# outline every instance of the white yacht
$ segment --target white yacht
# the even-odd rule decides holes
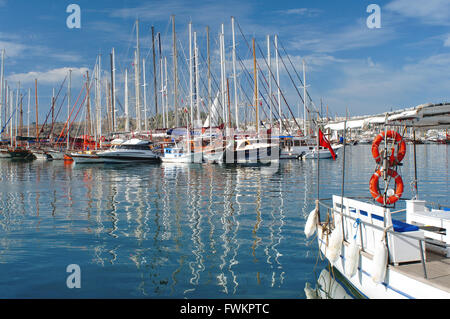
[[[317,151],[317,146],[318,145],[314,146],[305,147],[305,151],[303,157],[302,155],[302,159],[317,159],[317,155],[321,159],[332,158],[332,155],[329,149],[326,148],[321,146],[319,147],[319,151]],[[332,148],[336,155],[337,155],[338,150],[343,146],[341,145],[333,145]]]
[[[109,150],[97,152],[97,156],[106,163],[111,162],[111,163],[130,162],[140,161],[151,162],[158,162],[160,159],[156,153],[152,151],[151,147],[152,142],[134,138],[113,146]]]
[[[202,161],[202,153],[186,152],[182,147],[174,146],[175,147],[170,147],[164,148],[164,155],[165,156],[161,157],[162,162],[173,163],[192,163],[197,162],[201,163]]]
[[[79,152],[74,152],[67,154],[70,158],[72,158],[75,163],[82,164],[89,164],[102,163],[105,161],[99,157],[96,153],[95,151],[81,151]]]

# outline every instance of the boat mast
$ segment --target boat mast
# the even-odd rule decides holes
[[[239,118],[238,99],[237,86],[236,65],[236,51],[235,32],[235,28],[234,21],[235,23],[234,17],[231,17],[232,27],[232,53],[233,73],[234,93],[234,99],[235,113],[236,129],[240,128],[239,127]]]
[[[192,49],[192,22],[189,22],[188,28],[189,32],[188,31],[189,41],[189,88],[190,108],[190,120],[192,124],[193,122],[193,114],[194,110],[193,101],[193,75],[192,68],[193,70],[193,65],[192,60],[193,62]]]
[[[165,99],[165,108],[166,122],[167,128],[169,125],[169,113],[168,90],[168,80],[167,61],[167,57],[164,57],[165,83],[165,93],[164,91]]]
[[[70,144],[69,138],[70,136],[70,107],[71,89],[71,77],[72,71],[73,70],[69,69],[69,73],[68,90],[68,105],[67,120],[68,124],[67,125],[67,143],[66,147],[68,151],[69,150]]]
[[[39,144],[39,133],[38,116],[38,101],[37,84],[37,79],[35,79],[35,101],[36,119],[36,140]]]
[[[27,137],[31,136],[30,135],[30,121],[29,123],[30,115],[30,110],[31,94],[31,90],[29,87],[28,92],[28,98],[27,115]]]
[[[166,128],[165,113],[164,93],[164,75],[163,62],[161,44],[161,39],[159,31],[158,34],[158,40],[159,56],[160,72],[161,92],[161,98],[162,118],[162,124],[163,128]]]
[[[91,124],[90,97],[90,86],[89,71],[86,71],[86,91],[87,96],[86,113],[87,136],[91,136],[92,131]]]
[[[268,64],[268,71],[269,91],[269,97],[268,101],[270,104],[270,126],[272,129],[273,123],[273,110],[272,95],[272,91],[271,66],[271,60],[270,41],[270,35],[267,35],[267,44]]]
[[[259,131],[258,104],[258,87],[257,74],[256,61],[255,42],[255,38],[252,38],[253,52],[254,72],[254,87],[255,105],[255,109],[256,129],[256,133],[257,137],[259,135]]]
[[[172,20],[173,40],[173,63],[174,83],[174,101],[175,121],[175,127],[178,127],[179,125],[178,109],[177,96],[178,77],[177,76],[177,55],[176,42],[175,21],[175,17],[176,16],[172,15]],[[166,80],[167,78],[167,72],[166,74]]]
[[[96,83],[97,89],[97,132],[98,137],[102,137],[102,128],[101,107],[101,55],[98,56],[97,75],[97,79]]]
[[[209,120],[209,124],[210,140],[210,144],[211,146],[212,138],[212,123],[211,104],[211,81],[210,62],[210,45],[209,30],[209,26],[206,27],[207,43],[207,50],[208,76],[208,104]]]
[[[197,38],[197,34],[198,33],[194,32],[194,51],[195,71],[195,95],[196,99],[197,119],[197,125],[200,125],[201,128],[200,115],[200,96],[199,92],[200,88],[199,79],[199,64],[198,66],[199,60],[198,53]]]
[[[155,111],[155,120],[156,118],[155,126],[157,129],[158,125],[158,104],[157,85],[157,78],[156,80],[157,75],[156,62],[155,43],[154,26],[151,27],[152,37],[152,43],[153,63],[153,73],[154,91]]]
[[[135,106],[136,124],[135,128],[139,133],[140,129],[140,117],[139,98],[139,83],[138,79],[139,75],[138,66],[137,52],[135,49],[134,54],[134,65],[135,85]]]
[[[306,104],[307,100],[306,91],[306,77],[305,66],[305,62],[306,61],[302,60],[303,70],[303,81],[304,97],[303,99],[304,109],[303,129],[304,136],[306,136],[306,124],[307,120],[306,111]]]
[[[51,125],[52,129],[54,125],[54,120],[55,120],[54,116],[54,112],[55,96],[55,90],[53,87],[52,94],[52,99],[51,108],[52,122],[52,127]],[[53,130],[51,130],[49,138],[50,138],[51,141],[53,138]],[[21,133],[21,129],[22,129],[21,127],[20,131]],[[22,118],[22,113],[21,116]]]
[[[136,42],[137,44],[135,54],[135,76],[136,84],[135,82],[136,92],[136,119],[137,123],[136,127],[137,131],[141,131],[141,117],[140,96],[140,52],[139,31],[139,21],[137,18],[136,23]]]
[[[226,91],[225,87],[226,83],[225,56],[224,39],[224,24],[221,25],[220,42],[220,46],[221,78],[221,86],[222,114],[224,122],[227,123],[228,119],[227,118],[226,106],[225,97]]]
[[[145,59],[142,60],[143,76],[143,90],[144,108],[144,129],[147,133],[148,130],[147,121],[147,104],[146,89],[147,83],[146,85],[146,80],[145,63]]]
[[[111,126],[113,131],[116,131],[116,109],[115,105],[116,97],[116,91],[115,87],[116,83],[116,77],[115,56],[115,50],[116,49],[112,48],[112,52],[110,53],[111,73],[111,118],[112,124]]]
[[[13,112],[13,103],[12,105],[13,97],[13,93],[11,89],[11,88],[8,87],[9,97],[9,101],[10,111],[9,115],[10,121],[10,127],[9,131],[10,137],[10,146],[13,147],[13,122],[11,116],[12,118]]]
[[[281,103],[281,96],[280,85],[279,70],[279,66],[278,47],[278,36],[276,35],[274,36],[275,48],[276,70],[277,91],[278,99],[277,98],[278,105],[279,126],[280,135],[281,134],[282,126],[282,122]]]
[[[16,92],[16,96],[15,111],[15,139],[14,137],[15,143],[15,147],[17,147],[18,126],[19,110],[19,96],[20,86],[20,82],[18,82],[18,88]]]
[[[124,100],[125,106],[125,126],[124,128],[125,132],[129,132],[130,128],[129,127],[129,107],[128,103],[129,99],[128,94],[128,70],[126,69],[125,68],[124,91],[125,89],[124,96],[125,102]]]
[[[24,136],[22,135],[23,129],[23,100],[23,96],[24,95],[20,94],[19,104],[20,106],[20,110],[19,131],[19,136]]]

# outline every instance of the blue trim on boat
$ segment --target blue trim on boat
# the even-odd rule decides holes
[[[419,227],[414,225],[409,224],[401,221],[400,220],[392,219],[392,222],[394,230],[395,231],[400,233],[405,232],[415,231],[419,230]],[[384,217],[375,214],[371,214],[372,218],[381,221],[385,220],[384,219]],[[363,210],[359,210],[360,214],[364,216],[368,216],[368,212],[367,212]],[[352,208],[350,208],[350,212],[356,213],[356,209]]]

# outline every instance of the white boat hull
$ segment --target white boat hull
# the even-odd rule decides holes
[[[73,153],[69,155],[74,161],[74,162],[79,164],[96,163],[104,163],[104,160],[98,157],[97,155],[93,154],[79,154]]]
[[[56,151],[50,151],[52,150],[48,151],[48,153],[52,158],[54,160],[64,160],[64,156],[65,154],[64,152]]]
[[[349,245],[344,245],[341,253],[337,261],[332,264],[345,278],[353,287],[357,289],[360,294],[370,299],[446,299],[450,298],[450,293],[405,275],[395,270],[395,267],[389,265],[386,271],[386,276],[384,281],[380,284],[375,283],[372,278],[373,270],[373,261],[372,257],[363,253],[360,256],[360,263],[356,274],[350,278],[345,275],[345,250]],[[320,240],[322,231],[319,227],[319,246],[321,246],[322,253],[325,253],[326,249],[325,241]]]
[[[392,219],[395,232],[387,234],[387,244],[389,255],[389,264],[378,264],[378,248],[382,238],[384,238],[384,216],[390,216],[389,208],[385,213],[382,207],[371,204],[350,199],[344,198],[343,202],[345,215],[343,219],[344,230],[340,227],[336,227],[331,234],[337,231],[345,233],[345,239],[340,247],[337,259],[332,260],[331,235],[324,232],[323,225],[317,225],[317,237],[319,248],[330,263],[362,295],[370,299],[450,299],[450,289],[439,283],[439,279],[435,280],[425,279],[423,270],[422,255],[427,258],[424,250],[420,248],[419,240],[424,238],[423,230],[414,225],[398,222]],[[355,236],[359,247],[363,247],[359,255],[356,272],[353,276],[346,273],[346,262],[348,267],[354,261],[346,260],[347,252],[350,248],[350,242]],[[340,211],[341,196],[333,196],[333,207],[336,211]],[[377,282],[375,274],[381,269],[385,270],[385,275]],[[333,221],[341,220],[341,215],[335,211]],[[362,222],[358,227],[354,218],[358,219]],[[435,279],[441,276],[434,274]],[[405,238],[402,234],[409,236]],[[389,217],[386,218],[389,224]]]
[[[202,159],[203,155],[200,153],[194,153],[186,154],[182,153],[184,154],[177,154],[177,156],[171,156],[167,154],[164,155],[166,156],[161,157],[161,161],[165,163],[202,163]]]
[[[33,151],[32,153],[36,159],[37,160],[49,160],[53,159],[46,153],[41,151]]]
[[[0,158],[11,158],[11,156],[9,152],[7,151],[9,150],[0,150]]]
[[[273,144],[265,144],[260,146],[259,145],[251,148],[243,149],[231,150],[233,149],[227,149],[222,157],[220,163],[229,164],[269,164],[274,161],[279,161],[280,157],[280,150],[278,146]]]

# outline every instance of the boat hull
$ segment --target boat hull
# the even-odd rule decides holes
[[[278,161],[280,158],[280,150],[278,146],[265,146],[263,147],[257,147],[252,149],[234,150],[227,149],[224,153],[222,157],[221,163],[226,164],[269,164],[274,161]]]
[[[399,271],[396,271],[395,266],[389,265],[386,271],[385,280],[379,284],[373,281],[372,277],[373,271],[373,257],[368,254],[361,253],[358,270],[354,276],[350,277],[345,274],[345,250],[348,249],[348,245],[344,244],[338,260],[331,264],[360,294],[369,299],[446,299],[450,298],[450,293],[403,274]],[[319,226],[318,233],[319,246],[323,254],[326,254],[326,241],[322,239],[322,230]]]
[[[64,152],[56,151],[48,151],[47,155],[48,153],[52,158],[54,160],[64,160],[64,156],[65,154]]]
[[[419,242],[424,239],[424,232],[417,226],[392,219],[389,209],[369,203],[333,195],[333,217],[335,228],[326,223],[317,225],[317,237],[319,249],[333,267],[340,272],[347,281],[362,295],[370,299],[446,299],[450,298],[450,289],[436,280],[425,279],[422,258],[427,261],[425,267],[432,267],[437,271],[436,265],[442,269],[444,263],[431,263]],[[359,251],[356,258],[352,257],[352,241],[356,241]],[[341,234],[343,240],[336,247],[333,234]],[[385,259],[382,258],[383,254],[380,249],[385,241]],[[385,234],[385,222],[393,232]],[[354,265],[358,266],[352,275],[349,270]],[[434,274],[435,278],[442,276],[440,269],[438,275]],[[343,215],[339,214],[343,206]]]
[[[73,160],[76,163],[81,164],[85,164],[90,163],[88,164],[104,163],[103,159],[94,154],[73,154],[73,153],[69,155]]]
[[[160,161],[159,157],[157,156],[148,156],[150,157],[142,156],[136,156],[128,155],[124,156],[120,155],[98,155],[98,156],[102,162],[107,163],[114,163],[135,162],[151,162],[156,163]]]

